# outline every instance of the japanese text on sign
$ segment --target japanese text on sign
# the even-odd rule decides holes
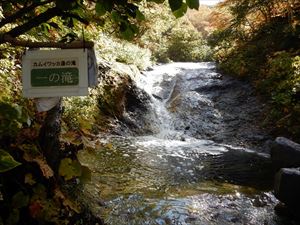
[[[66,60],[62,59],[45,59],[41,60],[36,60],[32,61],[32,68],[50,68],[67,67],[78,67],[78,61],[75,59],[70,59]]]
[[[52,68],[50,69],[32,69],[31,72],[31,84],[33,87],[52,86],[68,86],[73,85],[71,86],[78,85],[79,83],[79,72],[77,68]]]

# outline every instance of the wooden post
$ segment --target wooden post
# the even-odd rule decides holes
[[[62,101],[60,100],[58,104],[48,111],[46,117],[42,126],[39,133],[39,143],[44,155],[46,158],[47,162],[54,172],[56,176],[57,175],[60,161],[60,144],[59,137],[61,129],[61,119],[63,110],[62,109]]]

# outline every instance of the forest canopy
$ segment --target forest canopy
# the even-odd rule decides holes
[[[108,17],[118,29],[124,38],[128,39],[132,39],[139,29],[137,23],[145,18],[139,8],[141,4],[146,4],[147,2],[164,3],[164,0],[149,0],[146,2],[138,0],[133,1],[121,0],[63,0],[15,0],[13,1],[2,1],[0,5],[1,7],[1,13],[0,15],[2,18],[0,22],[1,36],[2,37],[0,43],[8,40],[7,37],[17,37],[28,32],[34,28],[39,29],[40,32],[49,32],[50,28],[59,32],[65,27],[72,28],[78,22],[86,26],[92,23],[99,24],[104,23],[106,17]],[[168,0],[169,6],[176,17],[184,16],[188,8],[193,9],[198,9],[200,1],[196,0]]]

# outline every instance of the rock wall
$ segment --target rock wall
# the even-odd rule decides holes
[[[300,208],[299,204],[300,196],[300,144],[294,142],[286,138],[282,137],[277,137],[274,143],[271,148],[271,158],[274,166],[278,171],[275,177],[274,188],[274,195],[282,202],[275,208],[277,213],[286,216],[291,216],[295,218],[299,223],[300,219]]]
[[[127,65],[120,63],[115,63],[111,65],[105,64],[100,65],[101,76],[100,83],[98,87],[98,102],[99,114],[100,112],[98,123],[107,123],[109,120],[110,126],[110,131],[117,134],[128,133],[148,132],[145,128],[145,117],[149,108],[150,98],[146,92],[138,88],[134,80],[140,73],[137,67],[133,65]]]

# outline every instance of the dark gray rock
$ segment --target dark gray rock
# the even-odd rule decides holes
[[[286,138],[282,137],[277,137],[274,143],[272,144],[271,149],[271,157],[272,161],[276,168],[283,168],[300,167],[300,144],[294,142]]]
[[[282,137],[277,137],[275,141],[271,145],[271,159],[273,164],[277,169],[281,168],[277,173],[275,177],[274,188],[274,193],[277,199],[281,201],[284,204],[279,204],[275,209],[277,214],[295,218],[299,221],[300,209],[299,203],[300,197],[300,144],[294,142],[286,138]],[[292,167],[299,167],[297,168],[290,168]]]
[[[300,195],[300,168],[283,168],[275,175],[274,193],[276,197],[279,200],[286,205],[289,210],[290,211],[295,215],[300,215],[300,209],[299,205]]]

